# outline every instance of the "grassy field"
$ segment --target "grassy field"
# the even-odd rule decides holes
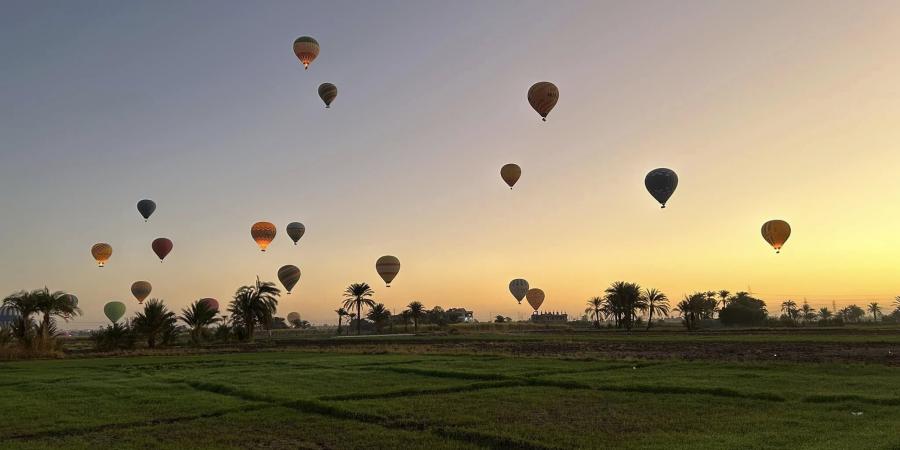
[[[470,448],[575,448],[598,447],[641,448],[900,448],[900,367],[891,364],[809,363],[769,361],[737,362],[671,359],[628,359],[532,357],[495,354],[355,352],[353,347],[338,352],[295,350],[174,356],[109,357],[0,363],[0,448]]]

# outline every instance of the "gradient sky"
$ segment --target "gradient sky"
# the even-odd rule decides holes
[[[332,322],[344,286],[364,280],[376,287],[376,299],[395,309],[411,301],[471,308],[482,321],[495,314],[527,318],[528,306],[516,304],[506,289],[510,278],[523,277],[547,292],[546,309],[580,313],[586,300],[617,279],[660,288],[674,300],[694,290],[753,290],[774,308],[787,297],[819,306],[887,300],[900,292],[900,151],[900,3],[891,1],[601,2],[492,1],[326,2],[91,2],[6,1],[0,21],[0,294],[45,286],[78,294],[85,315],[71,326],[92,327],[103,323],[102,304],[121,299],[133,314],[137,304],[128,290],[133,280],[150,280],[157,296],[178,310],[201,296],[225,300],[257,275],[272,280],[281,264],[298,264],[304,275],[294,293],[281,299],[279,315],[295,310],[312,323]],[[677,170],[681,182],[667,209],[661,211],[642,185],[645,173],[658,166]],[[545,79],[560,86],[560,102],[543,124],[524,98],[529,85]],[[780,256],[758,234],[762,222],[776,217],[790,221],[794,232]],[[297,62],[290,45],[300,34],[316,37],[323,51],[307,72]],[[259,219],[277,223],[280,232],[269,252],[260,254],[249,235],[250,225]],[[382,254],[398,255],[403,266],[392,288],[384,288],[373,265]],[[116,250],[107,268],[98,270],[88,251],[95,242],[109,242]],[[513,192],[506,188],[497,172],[507,161],[521,164],[524,174]],[[172,238],[176,248],[162,265],[150,251],[150,241],[161,236]],[[337,84],[340,93],[329,111],[323,108],[315,89],[325,81]],[[283,226],[297,219],[308,227],[299,247],[291,246]],[[145,225],[134,206],[143,197],[157,201],[156,214]]]

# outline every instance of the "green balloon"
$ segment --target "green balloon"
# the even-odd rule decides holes
[[[107,303],[104,307],[104,312],[106,316],[111,322],[115,323],[119,321],[125,313],[126,307],[124,303],[116,301]]]

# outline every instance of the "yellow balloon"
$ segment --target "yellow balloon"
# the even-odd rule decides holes
[[[91,250],[92,255],[98,263],[98,267],[104,267],[106,262],[109,260],[112,254],[112,248],[109,244],[103,243],[98,243],[93,246]]]
[[[780,250],[791,234],[791,227],[786,221],[780,220],[770,220],[763,224],[761,229],[761,233],[764,238],[776,251],[776,253],[780,253]]]
[[[264,253],[275,237],[276,233],[276,228],[274,224],[267,222],[256,222],[251,228],[251,236]]]

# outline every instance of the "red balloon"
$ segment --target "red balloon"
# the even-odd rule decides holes
[[[219,311],[219,303],[216,299],[212,298],[205,298],[199,301],[207,305],[208,309],[215,311]]]
[[[160,259],[161,263],[166,256],[170,253],[173,248],[173,244],[172,241],[166,238],[158,238],[152,242],[152,249]]]

